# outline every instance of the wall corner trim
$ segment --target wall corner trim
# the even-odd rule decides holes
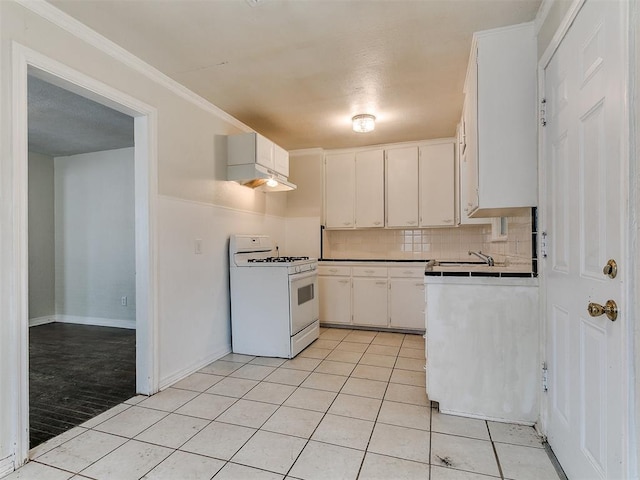
[[[44,0],[14,0],[15,2],[57,26],[138,72],[184,99],[204,110],[228,122],[235,127],[246,132],[252,132],[253,129],[189,89],[99,33]]]
[[[552,7],[556,0],[542,0],[541,4],[534,20],[535,30],[536,35],[539,33]]]

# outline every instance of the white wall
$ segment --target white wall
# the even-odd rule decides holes
[[[322,210],[323,188],[323,165],[324,151],[320,149],[311,149],[290,152],[290,172],[289,179],[299,188],[287,193],[286,217],[286,239],[287,255],[320,257],[320,230]]]
[[[155,219],[157,231],[158,292],[159,379],[161,386],[191,371],[229,346],[228,327],[227,253],[221,242],[232,231],[254,232],[263,227],[276,236],[285,252],[284,223],[287,196],[257,192],[226,180],[226,143],[220,136],[247,131],[245,126],[196,96],[174,86],[168,78],[121,52],[117,47],[89,34],[72,20],[61,22],[71,27],[60,28],[50,5],[44,2],[35,2],[28,8],[9,0],[0,2],[0,226],[0,375],[0,469],[0,473],[22,459],[15,459],[20,413],[17,373],[26,346],[20,343],[21,320],[15,279],[23,269],[20,258],[21,240],[16,234],[20,224],[15,215],[26,202],[21,197],[23,186],[14,184],[15,173],[13,132],[16,122],[12,108],[14,74],[11,50],[16,42],[125,94],[157,110],[157,157],[158,191],[161,196]],[[217,241],[215,249],[204,243],[206,262],[192,257],[194,235],[206,235]],[[42,15],[51,15],[50,20],[29,9],[43,9]],[[208,214],[224,210],[223,214]]]
[[[28,180],[29,184],[28,201],[29,205],[28,216],[29,242],[29,318],[51,318],[55,313],[55,292],[54,207],[54,161],[52,157],[30,152],[28,162]]]
[[[160,369],[161,387],[168,385],[230,351],[230,321],[228,238],[232,233],[264,233],[270,235],[278,245],[284,245],[284,218],[229,209],[225,207],[162,196],[159,200],[159,277],[160,353]],[[195,239],[202,240],[202,254],[195,254]]]
[[[135,320],[135,277],[134,192],[134,152],[132,148],[114,150],[54,158],[55,196],[55,288],[56,312],[63,320],[92,324],[109,324],[113,326],[130,326]],[[127,306],[120,305],[122,296],[127,296]]]

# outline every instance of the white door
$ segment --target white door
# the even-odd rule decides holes
[[[613,322],[604,315],[591,317],[586,308],[591,301],[602,305],[611,299],[624,308],[622,281],[625,265],[621,265],[624,221],[626,215],[622,140],[624,129],[624,70],[622,62],[624,32],[621,11],[623,3],[587,0],[545,71],[546,126],[543,130],[545,182],[543,228],[547,233],[547,257],[543,265],[546,282],[546,358],[548,366],[548,391],[546,395],[548,441],[570,479],[619,479],[624,477],[623,468],[626,368],[622,358],[625,352],[623,334],[627,320],[622,313]],[[603,273],[603,268],[609,259],[615,259],[622,273],[613,280]]]

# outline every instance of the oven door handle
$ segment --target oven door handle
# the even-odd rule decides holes
[[[302,280],[313,277],[317,277],[317,272],[318,271],[314,270],[313,271],[303,272],[293,274],[289,276],[289,282],[292,283],[295,281]]]

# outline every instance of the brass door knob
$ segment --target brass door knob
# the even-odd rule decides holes
[[[597,317],[604,314],[612,321],[616,321],[618,313],[618,308],[616,303],[612,300],[608,300],[604,306],[596,303],[589,303],[587,309],[588,313],[593,317]]]
[[[613,279],[617,276],[618,266],[617,268],[617,264],[614,259],[609,259],[606,265],[604,266],[603,270],[603,274]]]

